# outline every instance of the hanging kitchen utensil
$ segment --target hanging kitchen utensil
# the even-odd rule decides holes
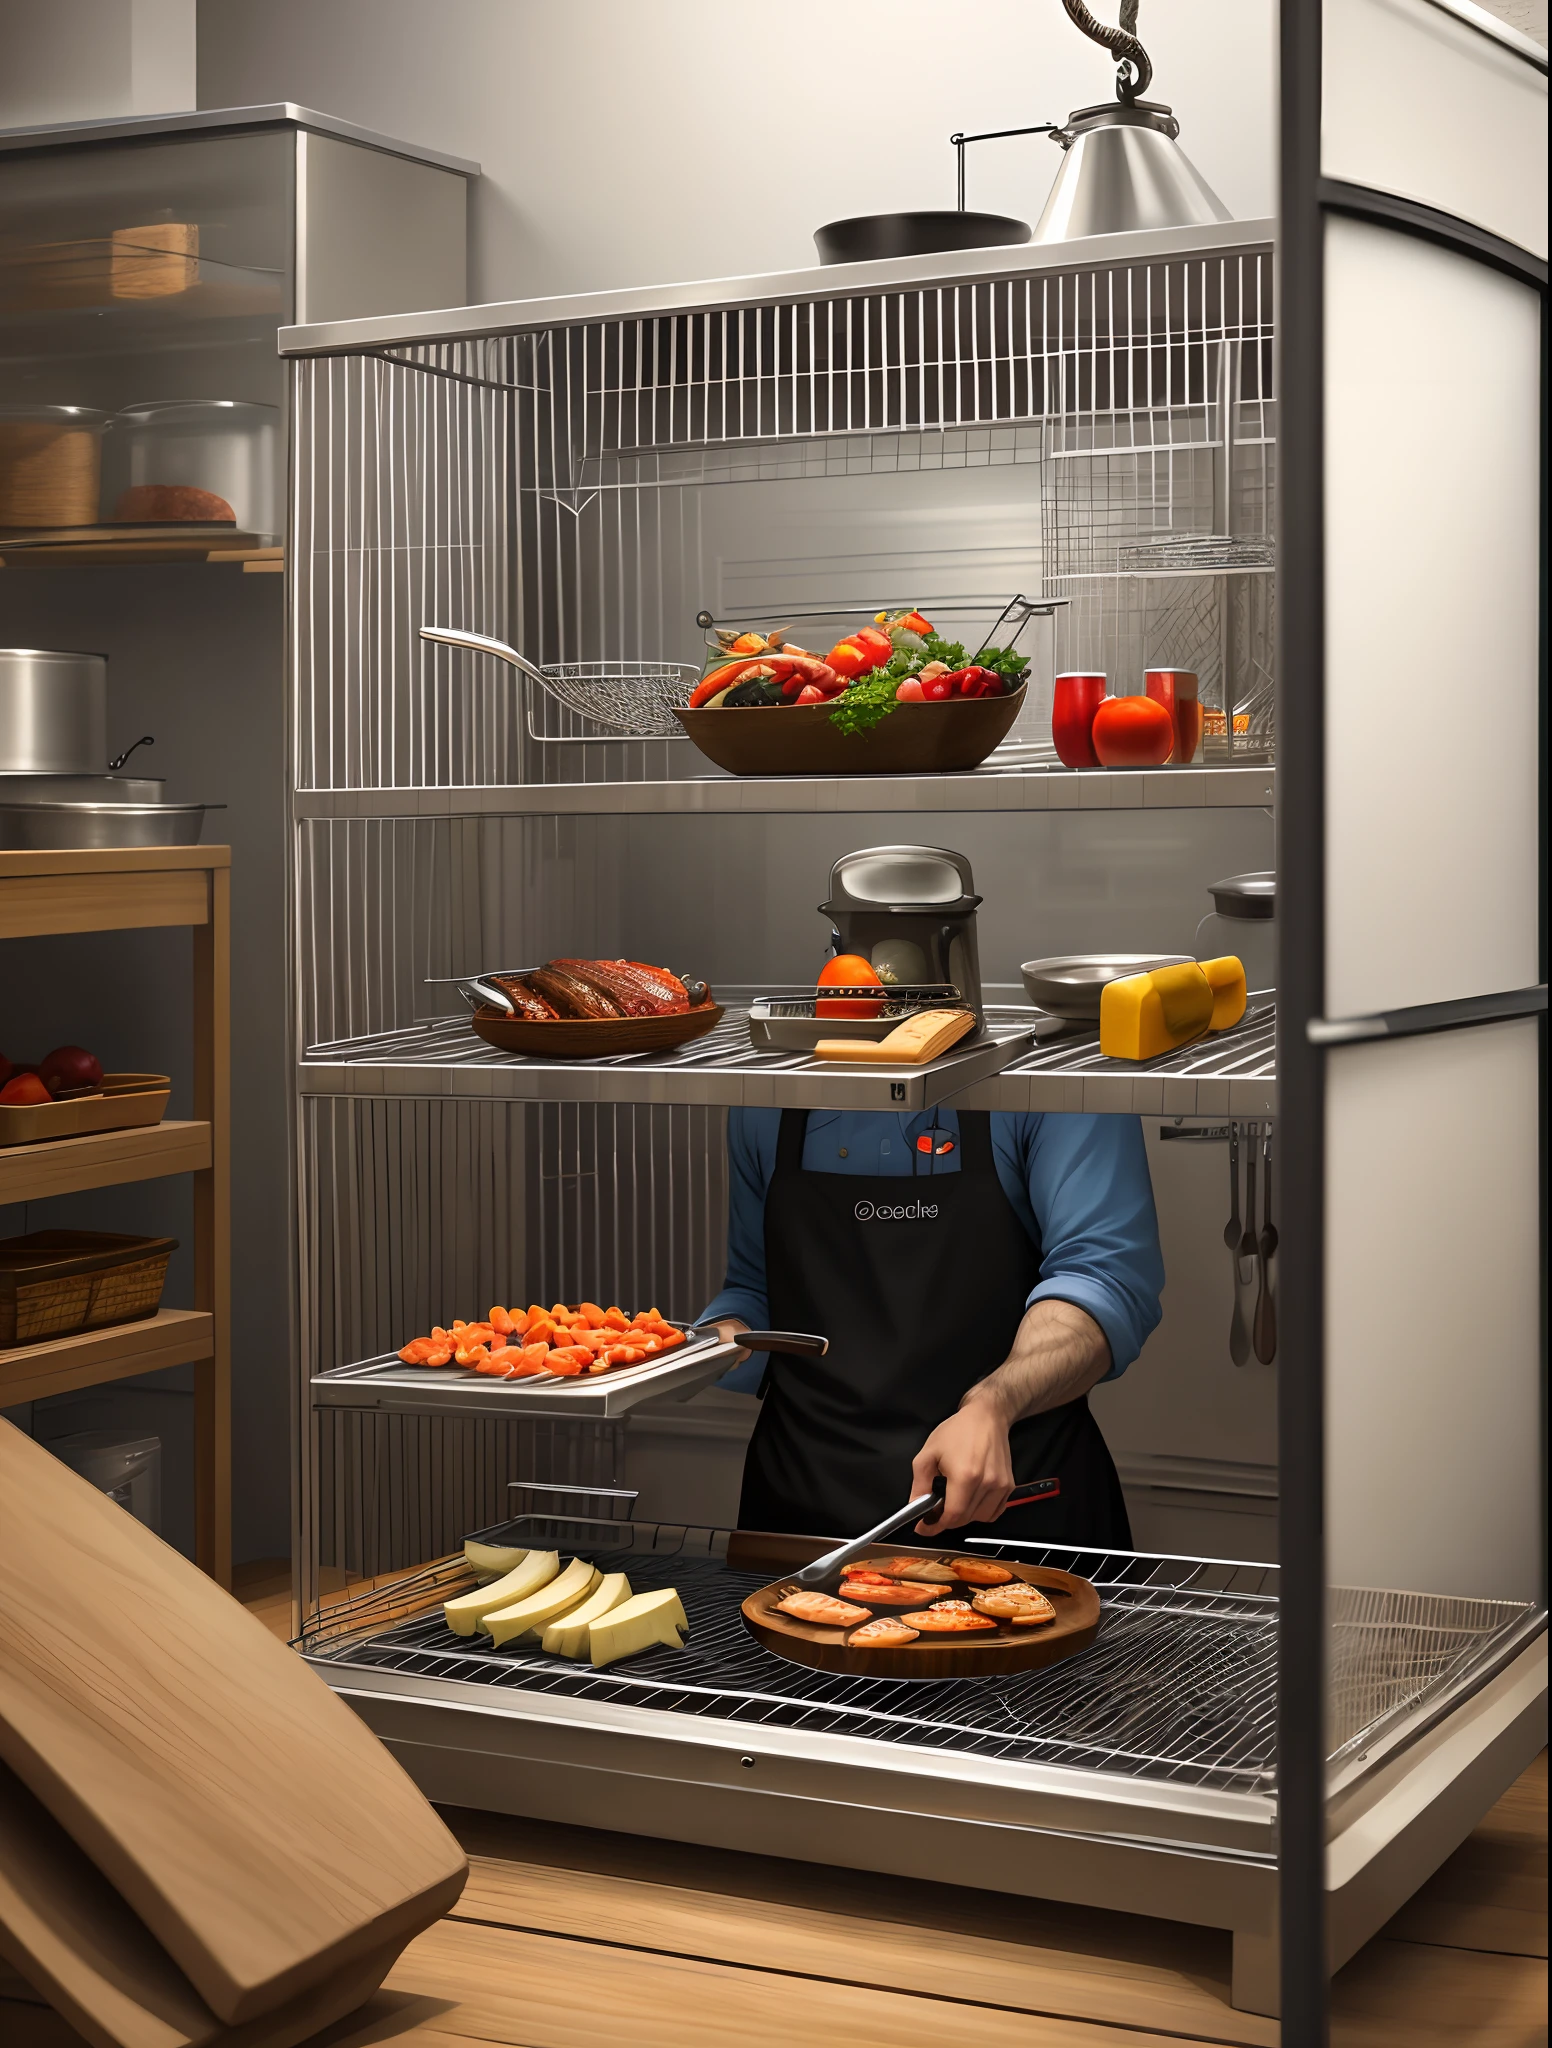
[[[465,1882],[466,1861],[456,1842],[405,1774],[351,1710],[229,1595],[105,1496],[8,1423],[0,1426],[0,1757],[90,1859],[219,2018],[232,2025],[268,2013],[407,1941],[450,1908]]]
[[[1067,15],[1083,33],[1111,50],[1118,60],[1117,101],[1079,109],[1050,134],[1065,156],[1032,238],[1039,245],[1109,234],[1225,221],[1233,218],[1178,146],[1179,125],[1168,106],[1141,99],[1152,78],[1152,63],[1136,35],[1138,0],[1123,0],[1117,30],[1102,25],[1080,0],[1062,0]]]
[[[701,671],[694,664],[639,661],[562,662],[539,668],[506,643],[490,636],[442,626],[421,625],[419,638],[489,655],[518,671],[530,687],[525,702],[528,737],[542,744],[593,744],[643,738],[683,739],[685,735],[674,714],[686,704]],[[534,685],[565,710],[599,727],[594,733],[555,733],[535,725]]]
[[[1224,1243],[1231,1252],[1237,1255],[1242,1231],[1239,1190],[1239,1127],[1237,1122],[1231,1121],[1229,1127],[1229,1154],[1231,1189],[1231,1214],[1223,1233]]]
[[[1259,1239],[1260,1282],[1253,1320],[1253,1338],[1255,1354],[1259,1362],[1269,1365],[1274,1362],[1277,1342],[1275,1298],[1270,1264],[1278,1247],[1278,1234],[1272,1222],[1272,1125],[1266,1127],[1263,1149],[1264,1224]]]
[[[1250,1298],[1255,1279],[1258,1238],[1256,1226],[1256,1144],[1259,1126],[1253,1122],[1247,1127],[1249,1140],[1245,1179],[1246,1207],[1245,1223],[1234,1258],[1234,1305],[1230,1336],[1230,1355],[1235,1367],[1243,1367],[1251,1357]]]

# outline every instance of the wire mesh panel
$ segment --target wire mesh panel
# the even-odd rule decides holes
[[[435,1324],[483,1316],[491,1305],[596,1298],[692,1318],[721,1283],[727,1191],[721,1112],[697,1107],[306,1099],[302,1106],[303,1358],[308,1373],[397,1349]],[[506,1482],[514,1478],[612,1483],[622,1470],[622,1425],[441,1419],[323,1412],[315,1422],[321,1562],[363,1576],[418,1563],[504,1512]]]

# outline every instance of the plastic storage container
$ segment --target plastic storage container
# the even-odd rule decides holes
[[[277,469],[279,416],[274,406],[235,400],[169,400],[144,402],[124,409],[115,418],[105,475],[104,507],[112,521],[139,524],[223,524],[270,541],[278,534]]]

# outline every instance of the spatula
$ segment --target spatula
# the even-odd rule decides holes
[[[467,1864],[454,1839],[394,1760],[344,1702],[235,1601],[106,1497],[9,1424],[0,1427],[0,1755],[125,1901],[219,2019],[234,2024],[266,2013],[409,1939],[444,1912],[461,1891]]]
[[[1234,1258],[1234,1300],[1230,1334],[1230,1355],[1235,1367],[1242,1367],[1248,1363],[1252,1350],[1249,1308],[1249,1297],[1254,1281],[1258,1244],[1256,1224],[1256,1124],[1248,1126],[1249,1134],[1246,1174],[1246,1220]]]
[[[792,1575],[796,1585],[805,1590],[833,1590],[845,1566],[860,1558],[870,1547],[923,1517],[931,1509],[941,1506],[946,1490],[946,1479],[939,1473],[928,1495],[917,1497],[869,1531],[818,1558]],[[1007,1497],[1005,1509],[1060,1495],[1060,1479],[1048,1478],[1019,1485]]]
[[[1280,1241],[1272,1219],[1272,1176],[1271,1138],[1269,1126],[1264,1142],[1263,1154],[1264,1223],[1258,1243],[1259,1266],[1259,1288],[1253,1316],[1253,1340],[1255,1354],[1259,1362],[1269,1365],[1275,1360],[1277,1340],[1275,1299],[1271,1274],[1271,1262]]]

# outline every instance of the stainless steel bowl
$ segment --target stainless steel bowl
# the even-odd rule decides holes
[[[1076,1022],[1098,1022],[1103,989],[1109,982],[1168,966],[1187,964],[1193,956],[1173,954],[1097,953],[1082,955],[1054,956],[1022,964],[1021,976],[1031,1002],[1049,1014]]]
[[[194,845],[200,841],[206,812],[226,806],[69,802],[0,804],[0,848],[11,850],[93,849]]]
[[[114,775],[105,773],[83,774],[65,773],[21,774],[0,773],[0,805],[85,802],[160,805],[165,798],[165,778]]]

